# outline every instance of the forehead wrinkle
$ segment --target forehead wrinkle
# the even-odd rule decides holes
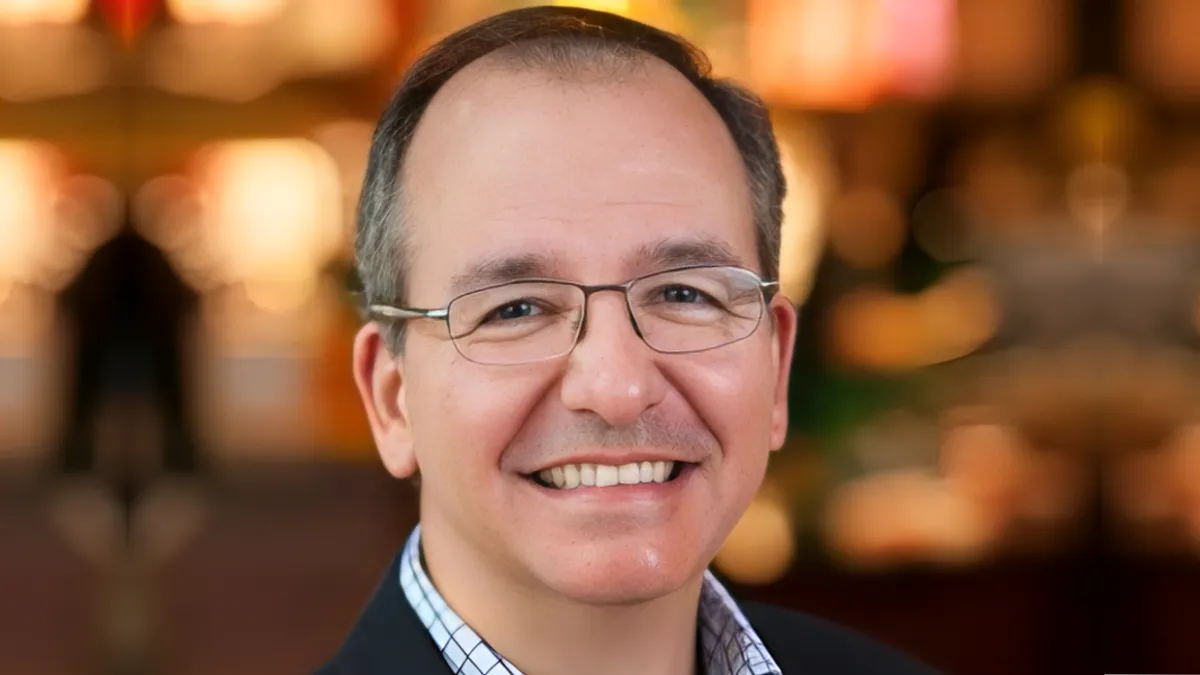
[[[665,270],[670,268],[707,265],[722,265],[746,267],[746,262],[725,241],[712,237],[675,237],[642,244],[626,260],[631,274]],[[451,293],[455,295],[485,287],[515,281],[534,279],[560,279],[563,267],[558,256],[531,252],[527,253],[489,255],[477,260],[450,278]]]

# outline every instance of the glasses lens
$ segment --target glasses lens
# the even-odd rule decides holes
[[[759,278],[751,272],[737,268],[699,268],[667,272],[641,279],[630,288],[629,295],[635,318],[647,344],[657,351],[671,353],[693,352],[716,348],[745,338],[755,331],[764,310],[764,302]]]
[[[526,363],[552,358],[570,352],[579,331],[584,302],[584,293],[571,285],[542,282],[509,284],[482,290],[459,297],[450,304],[448,317],[452,339],[460,353],[469,360],[483,364],[502,365]]]

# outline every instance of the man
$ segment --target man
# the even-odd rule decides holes
[[[353,369],[382,459],[396,477],[420,476],[420,522],[340,652],[322,672],[361,675],[404,673],[520,673],[526,675],[735,675],[781,673],[924,673],[923,668],[848,632],[781,610],[737,604],[705,569],[761,484],[770,450],[780,448],[786,433],[786,396],[797,312],[776,290],[783,179],[767,112],[757,98],[731,84],[711,80],[703,55],[678,38],[618,16],[569,8],[533,8],[495,16],[445,39],[415,63],[384,114],[375,136],[359,213],[358,263],[373,320],[356,337]]]

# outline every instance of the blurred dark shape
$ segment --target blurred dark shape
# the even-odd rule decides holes
[[[194,473],[201,465],[187,399],[184,356],[184,331],[196,309],[198,296],[179,276],[162,251],[138,234],[128,221],[114,237],[98,248],[77,278],[62,292],[61,305],[72,339],[74,381],[57,458],[57,470],[70,474],[110,470],[108,463],[100,460],[101,438],[97,431],[102,415],[115,408],[117,419],[109,420],[116,457],[110,468],[123,489],[134,489],[147,473],[133,450],[146,432],[147,420],[128,418],[127,402],[133,402],[152,412],[154,422],[161,430],[161,469],[168,473]]]

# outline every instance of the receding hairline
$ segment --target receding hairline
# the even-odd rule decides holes
[[[359,199],[356,266],[367,296],[391,302],[402,300],[406,292],[405,271],[411,268],[411,228],[406,225],[405,194],[410,188],[408,149],[434,98],[488,70],[485,66],[503,66],[520,71],[541,71],[548,85],[621,80],[660,61],[692,85],[716,111],[733,140],[749,176],[757,231],[758,257],[768,278],[778,274],[781,206],[786,189],[767,109],[759,97],[732,81],[715,77],[707,54],[684,38],[616,15],[574,7],[543,7],[516,9],[483,20],[458,31],[427,51],[409,70],[380,119],[373,141],[363,194]],[[402,326],[389,324],[389,342],[397,345]]]
[[[461,68],[443,83],[430,99],[413,130],[408,149],[401,158],[393,187],[397,204],[401,213],[409,213],[410,207],[404,186],[412,182],[412,151],[432,120],[456,98],[477,92],[479,87],[498,83],[496,76],[526,77],[549,86],[622,86],[636,79],[648,80],[654,77],[672,78],[694,94],[698,105],[706,106],[729,138],[733,151],[740,159],[740,151],[730,129],[705,95],[685,73],[679,71],[674,65],[652,53],[628,44],[608,42],[592,37],[552,36],[513,43],[484,54]],[[588,49],[576,62],[569,62],[571,50],[580,45],[587,45]],[[615,59],[612,63],[596,63],[611,56]],[[540,51],[546,47],[556,48],[549,51]]]
[[[468,90],[474,85],[496,75],[534,76],[549,84],[593,85],[623,83],[634,77],[648,77],[657,72],[672,75],[688,82],[688,77],[667,61],[650,52],[629,44],[605,41],[595,37],[549,36],[512,43],[486,53],[462,67],[445,81],[432,97],[421,117],[422,122],[443,102]]]

